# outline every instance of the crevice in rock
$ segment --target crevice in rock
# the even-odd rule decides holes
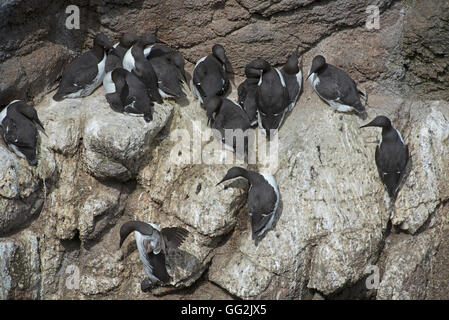
[[[440,201],[432,212],[431,212],[426,220],[418,229],[413,235],[413,236],[417,236],[431,228],[430,225],[435,216],[437,212],[447,204],[449,203],[449,199],[444,199]]]
[[[67,254],[68,253],[76,251],[79,251],[81,247],[82,242],[80,238],[80,234],[78,228],[77,230],[76,228],[75,233],[72,239],[62,240],[60,240],[61,245],[63,246]]]
[[[222,291],[227,295],[231,297],[234,300],[243,300],[243,299],[233,294],[226,289],[222,287],[218,284],[210,280],[208,280],[210,283]]]

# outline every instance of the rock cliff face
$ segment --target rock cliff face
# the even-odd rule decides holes
[[[426,7],[419,1],[299,1],[212,0],[208,1],[112,1],[80,2],[81,30],[65,30],[65,6],[47,0],[25,8],[23,0],[8,0],[0,9],[0,105],[15,97],[33,101],[47,132],[40,135],[38,167],[33,168],[0,143],[0,299],[156,299],[214,299],[310,299],[314,297],[372,299],[448,299],[449,255],[449,113],[447,67],[448,6],[442,1],[430,1]],[[89,97],[56,102],[51,99],[58,78],[67,62],[91,43],[93,34],[101,30],[114,40],[124,31],[152,32],[157,29],[159,37],[180,50],[187,60],[187,68],[191,73],[195,60],[209,53],[213,43],[223,43],[234,70],[233,100],[242,75],[237,67],[261,56],[279,67],[299,44],[306,75],[313,57],[318,54],[347,71],[368,95],[368,120],[382,114],[388,116],[408,144],[412,155],[409,173],[396,201],[392,203],[379,179],[373,155],[381,132],[375,128],[359,130],[363,123],[357,116],[333,112],[304,80],[300,99],[276,136],[277,151],[272,159],[260,158],[248,168],[267,171],[276,177],[282,200],[273,228],[256,244],[251,238],[246,200],[248,184],[242,179],[217,187],[217,183],[233,165],[244,165],[229,152],[221,149],[206,129],[206,115],[187,87],[187,99],[178,103],[167,101],[155,107],[154,120],[148,124],[141,118],[112,112],[100,87]],[[133,219],[153,222],[161,226],[182,226],[191,232],[179,251],[168,252],[174,285],[142,293],[139,285],[145,274],[132,238],[119,251],[119,230],[121,223]],[[374,4],[380,9],[380,29],[366,29],[367,6]],[[255,134],[263,142],[264,135]]]

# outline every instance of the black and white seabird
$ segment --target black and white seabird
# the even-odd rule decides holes
[[[225,181],[238,177],[244,177],[249,181],[250,185],[248,193],[248,209],[251,222],[252,238],[254,240],[261,237],[273,224],[275,215],[279,204],[280,196],[278,187],[274,177],[272,175],[264,173],[259,173],[239,167],[234,167],[228,170],[225,176],[217,185]]]
[[[128,50],[125,55],[123,59],[123,68],[129,71],[134,73],[145,85],[148,89],[151,100],[155,101],[160,104],[162,104],[162,98],[158,90],[158,81],[157,76],[154,69],[152,65],[146,58],[144,54],[144,47],[148,45],[153,44],[159,41],[155,35],[151,34],[149,35],[145,35],[141,37],[136,41],[133,39],[134,44]]]
[[[201,104],[203,103],[206,97],[221,96],[225,94],[228,90],[230,85],[227,73],[227,66],[229,63],[225,53],[224,47],[218,44],[215,44],[212,49],[212,54],[199,59],[195,66],[192,77],[194,94]]]
[[[14,100],[3,109],[0,113],[0,132],[5,142],[18,156],[27,160],[29,164],[34,166],[37,165],[37,128],[39,128],[45,132],[42,124],[38,117],[36,110],[21,100]]]
[[[183,56],[178,52],[167,45],[163,44],[156,44],[148,47],[144,49],[144,54],[149,60],[150,58],[165,55],[165,56],[171,64],[175,65],[179,71],[182,77],[182,79],[187,85],[187,78],[185,70],[185,62]]]
[[[393,127],[390,120],[385,116],[378,116],[369,123],[360,128],[371,127],[382,127],[382,135],[379,144],[376,148],[375,155],[375,159],[379,174],[380,177],[386,188],[391,199],[395,199],[400,185],[406,171],[406,167],[409,159],[409,153],[408,146],[404,142],[400,132]]]
[[[164,98],[183,98],[187,96],[182,89],[182,82],[185,81],[184,59],[181,55],[165,45],[154,45],[145,49],[144,53],[152,65],[156,73],[158,80],[158,86],[160,95]]]
[[[130,114],[143,115],[146,122],[153,120],[152,109],[153,104],[150,99],[147,89],[145,86],[136,75],[122,68],[116,68],[115,70],[108,72],[104,78],[103,83],[106,93],[106,98],[112,109],[118,112]]]
[[[266,60],[260,59],[255,59],[246,67],[254,72],[259,72],[259,77],[258,86],[256,92],[256,103],[258,111],[258,118],[259,128],[265,130],[268,138],[270,139],[270,130],[278,130],[282,123],[285,115],[288,110],[290,103],[289,95],[283,75],[277,68],[273,68]]]
[[[289,101],[288,112],[292,110],[295,105],[297,100],[298,100],[301,89],[302,83],[302,71],[298,63],[299,55],[298,51],[299,49],[299,45],[294,52],[288,57],[287,61],[280,71],[282,72],[287,89],[289,97]]]
[[[256,93],[260,76],[260,72],[251,68],[245,67],[245,72],[246,78],[238,87],[238,99],[239,103],[248,115],[252,126],[257,125],[257,114]]]
[[[167,284],[171,279],[166,261],[167,248],[177,249],[187,237],[189,233],[186,229],[179,227],[170,227],[161,229],[156,225],[152,223],[147,223],[139,221],[130,221],[123,224],[120,229],[120,249],[125,240],[131,232],[134,232],[136,242],[140,258],[143,264],[146,273],[153,284],[161,283]],[[142,283],[143,290],[143,282]]]
[[[208,121],[213,129],[219,130],[221,137],[221,141],[226,148],[232,151],[236,151],[246,152],[248,144],[248,136],[249,132],[247,130],[251,128],[251,125],[248,116],[241,106],[230,100],[224,97],[215,96],[206,99],[204,104],[207,112]],[[237,146],[237,141],[244,142],[241,147]],[[239,134],[243,135],[241,139],[239,139]],[[230,137],[233,141],[228,141]]]
[[[114,50],[111,51],[107,56],[105,71],[107,73],[117,68],[123,67],[122,63],[124,56],[129,48],[133,44],[137,41],[138,37],[136,34],[130,33],[126,33],[121,36],[120,41],[113,45]]]
[[[57,93],[53,96],[53,100],[60,101],[66,98],[75,98],[88,96],[102,83],[105,72],[105,66],[108,52],[113,49],[113,47],[106,36],[102,32],[94,37],[94,44],[92,49],[84,53],[80,56],[76,58],[64,69]]]
[[[341,112],[350,112],[355,111],[363,120],[367,118],[367,114],[365,109],[360,100],[360,95],[365,95],[357,87],[356,83],[342,70],[330,64],[328,64],[323,56],[318,55],[313,58],[311,67],[308,74],[308,78],[314,89],[319,96],[330,105],[332,109]]]

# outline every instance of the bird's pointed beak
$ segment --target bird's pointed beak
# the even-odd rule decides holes
[[[373,125],[374,120],[362,126],[360,126],[360,128],[373,127],[377,126],[374,124]]]
[[[306,79],[307,81],[308,79],[313,73],[311,72]]]
[[[226,177],[224,177],[221,181],[216,184],[216,188],[218,186],[225,181],[226,181]]]

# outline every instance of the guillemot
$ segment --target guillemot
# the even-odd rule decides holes
[[[5,107],[0,113],[0,132],[5,142],[18,156],[27,160],[29,164],[34,166],[37,165],[37,128],[39,128],[45,132],[42,124],[38,117],[36,110],[21,100],[14,100]]]
[[[122,68],[117,68],[112,71],[108,72],[104,78],[103,83],[106,93],[106,98],[112,109],[118,112],[133,114],[143,114],[145,122],[149,122],[153,119],[152,112],[152,108],[153,104],[150,99],[145,85],[132,73]]]
[[[364,95],[357,87],[356,83],[342,70],[330,64],[328,64],[323,56],[318,55],[313,58],[311,67],[308,74],[308,78],[314,89],[319,96],[330,105],[332,109],[341,112],[350,112],[354,111],[364,120],[368,117],[365,109],[360,100],[360,95]]]
[[[227,92],[230,86],[229,79],[227,73],[227,66],[229,63],[225,53],[224,47],[218,44],[215,44],[212,49],[212,54],[201,58],[197,62],[194,68],[192,82],[193,80],[193,90],[196,97],[202,105],[206,97],[221,96]]]
[[[183,98],[187,96],[182,89],[182,83],[185,79],[184,60],[180,55],[166,46],[162,45],[155,45],[150,47],[146,54],[156,73],[158,80],[158,86],[160,95],[164,98]]]
[[[298,100],[302,85],[302,69],[301,71],[302,63],[301,59],[301,68],[298,63],[299,55],[299,45],[294,52],[288,57],[287,61],[280,71],[284,78],[289,97],[289,101],[288,112],[292,110]]]
[[[137,41],[138,37],[135,33],[126,33],[121,36],[119,42],[113,45],[114,50],[108,53],[106,61],[105,72],[107,73],[117,68],[123,67],[122,63],[124,56],[129,48],[133,44]]]
[[[375,119],[360,128],[371,127],[382,127],[382,135],[379,144],[376,148],[375,155],[376,166],[377,166],[379,175],[388,192],[391,199],[395,199],[399,190],[399,187],[404,177],[409,159],[409,154],[408,145],[405,145],[404,141],[399,131],[393,127],[390,120],[385,116],[377,116]]]
[[[247,130],[251,128],[251,125],[248,116],[241,106],[230,100],[224,97],[214,96],[206,99],[204,104],[207,112],[208,122],[212,128],[219,131],[223,145],[232,151],[237,151],[242,154],[247,153],[248,141],[248,136],[249,132]],[[237,141],[243,142],[243,145],[239,146]],[[238,135],[242,135],[241,139]]]
[[[93,48],[76,58],[64,69],[57,93],[52,97],[56,101],[60,101],[66,98],[76,98],[90,95],[102,83],[105,72],[105,66],[107,57],[107,53],[114,49],[113,48],[106,36],[102,32],[94,38]]]
[[[241,167],[230,168],[225,176],[217,185],[218,185],[225,181],[238,177],[244,177],[249,181],[250,185],[248,193],[248,209],[251,222],[252,238],[254,240],[260,239],[266,231],[272,227],[274,220],[275,214],[278,208],[280,197],[279,190],[275,179],[272,175],[264,173],[258,173],[254,171],[247,170]]]
[[[182,244],[187,237],[189,233],[186,229],[179,227],[170,227],[161,229],[156,224],[137,221],[128,221],[121,226],[120,231],[120,249],[130,233],[134,232],[136,242],[140,258],[144,266],[145,271],[153,285],[160,283],[167,284],[172,280],[169,274],[169,269],[166,261],[166,257],[168,248],[176,249]],[[145,279],[141,285],[143,292],[145,288]]]
[[[177,51],[165,44],[156,44],[148,47],[144,49],[144,53],[148,60],[154,57],[165,56],[168,62],[176,66],[178,70],[182,77],[182,79],[187,85],[188,83],[187,78],[185,70],[185,62],[183,56]]]
[[[258,116],[257,112],[256,95],[260,74],[258,71],[251,68],[245,67],[245,72],[246,78],[238,87],[238,101],[239,103],[248,115],[252,126],[256,125]]]
[[[289,95],[283,75],[277,68],[273,68],[266,60],[260,59],[256,59],[246,66],[253,73],[259,73],[259,77],[258,86],[256,92],[256,102],[258,113],[258,118],[259,128],[265,131],[268,139],[271,139],[271,130],[278,130],[282,124],[286,113],[288,110],[290,103]]]
[[[155,35],[151,34],[140,37],[136,42],[135,39],[131,39],[134,43],[126,53],[123,59],[123,65],[124,69],[134,73],[145,85],[148,89],[151,100],[155,101],[160,104],[162,104],[162,98],[158,90],[158,79],[154,69],[152,65],[146,58],[144,54],[144,47],[148,45],[153,44],[159,41]]]

